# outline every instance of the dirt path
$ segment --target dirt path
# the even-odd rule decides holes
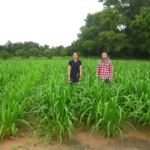
[[[67,140],[60,144],[56,142],[53,142],[48,145],[44,145],[42,142],[40,143],[36,140],[29,140],[29,134],[27,133],[22,137],[17,138],[19,139],[5,139],[1,145],[0,143],[0,150],[150,150],[150,136],[147,134],[150,133],[147,129],[141,129],[143,130],[139,130],[138,133],[132,132],[128,133],[124,133],[124,140],[122,141],[116,138],[108,140],[107,138],[103,137],[96,138],[96,136],[94,135],[90,136],[84,131],[79,131],[74,135],[74,139],[73,141]]]

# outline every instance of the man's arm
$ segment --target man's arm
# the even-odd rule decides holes
[[[113,77],[113,67],[111,62],[110,61],[109,73],[109,80],[111,81]]]
[[[98,62],[96,69],[96,76],[99,76],[100,66],[99,68],[99,64]]]

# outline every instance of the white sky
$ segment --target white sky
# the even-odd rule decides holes
[[[84,25],[86,17],[88,13],[94,13],[102,10],[104,5],[96,0],[0,0],[0,45],[4,45],[9,40],[14,43],[19,42],[31,41],[39,43],[41,45],[47,44],[51,47],[53,46],[57,46],[61,45],[66,46],[70,45],[73,41],[77,39],[77,35],[80,31],[80,27]]]

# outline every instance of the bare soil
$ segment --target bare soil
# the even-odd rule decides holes
[[[150,150],[150,129],[146,128],[142,129],[139,129],[137,133],[133,131],[128,133],[126,132],[123,133],[124,138],[125,139],[121,140],[117,138],[110,138],[108,141],[108,138],[104,137],[98,137],[94,134],[90,136],[85,130],[80,129],[79,128],[75,134],[74,132],[74,140],[65,140],[63,143],[59,144],[58,142],[54,142],[50,143],[47,145],[44,144],[44,142],[38,142],[40,141],[34,139],[30,139],[30,135],[32,134],[27,132],[22,134],[23,135],[19,137],[14,139],[12,138],[8,138],[3,141],[0,145],[0,150]]]

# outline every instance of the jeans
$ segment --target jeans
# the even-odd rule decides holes
[[[104,79],[105,84],[106,83],[110,83],[109,79]]]

